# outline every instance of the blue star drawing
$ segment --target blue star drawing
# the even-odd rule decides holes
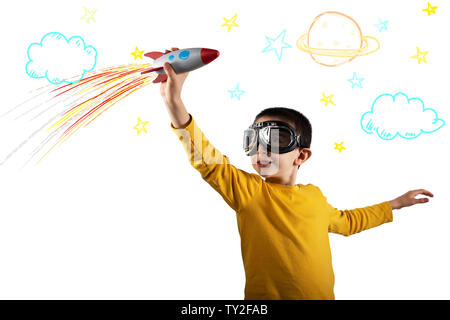
[[[356,74],[356,72],[354,72],[352,78],[347,80],[348,81],[352,84],[352,88],[355,88],[353,87],[357,86],[361,88],[362,88],[361,80],[362,81],[365,79],[363,78],[358,78]]]
[[[227,91],[231,93],[231,100],[233,97],[237,97],[238,100],[240,100],[240,95],[246,92],[244,91],[239,89],[239,83],[238,83],[235,89],[231,90],[229,90]]]
[[[267,47],[262,50],[263,53],[266,52],[273,50],[276,54],[278,58],[279,62],[281,60],[284,47],[285,48],[291,48],[293,47],[284,41],[286,30],[284,30],[274,39],[266,36],[266,40],[267,39],[269,43]]]
[[[381,21],[383,20],[379,19],[379,23],[374,25],[377,27],[378,27],[380,33],[383,30],[388,30],[387,28],[387,24],[389,21],[390,20]]]

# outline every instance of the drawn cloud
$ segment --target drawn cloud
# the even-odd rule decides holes
[[[79,81],[83,78],[85,73],[93,70],[97,61],[97,52],[95,48],[91,46],[87,46],[81,37],[75,36],[68,39],[62,34],[57,32],[50,32],[45,35],[39,43],[33,43],[29,46],[27,51],[28,59],[26,66],[26,71],[29,76],[33,78],[46,78],[51,84],[59,84],[63,82],[70,83],[75,83]]]
[[[407,139],[412,139],[416,138],[423,133],[431,133],[441,128],[446,122],[439,118],[436,111],[430,108],[426,108],[422,100],[418,98],[409,98],[405,93],[396,93],[395,95],[387,94],[383,94],[377,97],[373,102],[371,110],[363,114],[361,118],[361,126],[364,131],[369,134],[376,132],[381,139],[387,140],[391,140],[398,136]]]

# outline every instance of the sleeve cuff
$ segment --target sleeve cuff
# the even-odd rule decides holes
[[[174,127],[172,122],[170,122],[170,124],[171,128],[176,130],[177,129],[183,129],[188,127],[193,121],[192,122],[193,118],[192,116],[189,112],[190,119],[188,121],[183,127],[177,128]]]
[[[393,211],[391,206],[389,202],[390,201],[384,201],[386,202],[382,202],[381,204],[385,210],[385,215],[387,222],[392,222],[393,220]]]

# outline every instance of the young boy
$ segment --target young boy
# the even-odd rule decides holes
[[[422,194],[433,197],[432,193],[423,189],[410,191],[397,198],[367,207],[350,210],[338,210],[331,206],[317,186],[296,184],[297,168],[311,157],[311,127],[308,119],[295,110],[284,108],[268,108],[257,115],[253,125],[244,132],[244,147],[247,155],[251,156],[252,164],[258,174],[248,173],[230,164],[229,159],[213,146],[198,127],[192,115],[188,113],[180,97],[182,87],[188,73],[176,74],[168,62],[164,69],[169,78],[161,84],[160,90],[171,119],[171,127],[186,150],[190,163],[201,174],[202,178],[216,190],[236,213],[241,242],[241,248],[246,277],[245,299],[334,299],[334,275],[332,267],[328,233],[337,233],[348,236],[393,220],[392,210],[420,203],[429,202],[428,198],[414,199],[417,195]]]

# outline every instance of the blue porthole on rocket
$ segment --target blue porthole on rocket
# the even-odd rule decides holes
[[[178,57],[183,60],[187,60],[189,58],[190,52],[188,50],[184,50],[180,52]]]
[[[170,61],[174,60],[174,55],[170,55],[169,58]]]

